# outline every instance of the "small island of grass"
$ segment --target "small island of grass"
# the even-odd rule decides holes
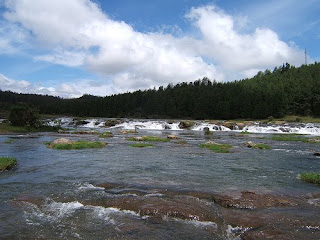
[[[221,144],[213,142],[206,142],[208,143],[200,144],[200,147],[209,149],[210,150],[217,153],[230,153],[230,150],[228,149],[232,148],[232,146],[228,144]]]
[[[155,146],[153,144],[143,143],[137,143],[135,144],[131,144],[128,146],[138,148],[152,147]]]
[[[113,137],[113,136],[112,132],[108,131],[103,133],[102,133],[98,136],[101,138],[109,138]]]
[[[301,174],[300,173],[300,178],[301,180],[309,183],[320,184],[320,175],[319,173],[311,172],[306,172]]]
[[[278,135],[271,137],[271,140],[282,141],[293,141],[304,142],[308,142],[308,138],[302,137],[300,136],[302,135],[292,134],[284,134],[282,135]]]
[[[95,148],[102,148],[106,146],[108,144],[104,142],[94,141],[96,142],[82,141],[72,141],[68,140],[70,141],[60,142],[56,142],[56,141],[52,143],[46,143],[46,145],[50,148],[60,150],[70,150],[74,149],[76,150],[80,149]]]
[[[17,163],[16,159],[12,157],[0,157],[0,171],[9,170],[13,168]]]

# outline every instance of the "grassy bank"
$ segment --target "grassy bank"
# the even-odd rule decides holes
[[[24,126],[26,127],[18,126],[14,126],[8,123],[0,123],[0,134],[16,133],[20,133],[37,132],[57,132],[57,131],[62,128],[57,127],[45,126],[41,126],[36,128],[34,127],[30,127]]]
[[[13,168],[17,163],[16,159],[11,157],[0,157],[0,171],[9,170]]]

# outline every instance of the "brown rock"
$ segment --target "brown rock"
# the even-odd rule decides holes
[[[172,140],[176,140],[180,138],[175,135],[168,135],[167,138]]]
[[[68,139],[64,138],[60,138],[55,140],[50,144],[56,145],[57,144],[72,144],[72,141]]]

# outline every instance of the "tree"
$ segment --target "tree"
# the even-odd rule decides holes
[[[18,103],[12,107],[9,116],[9,120],[13,126],[23,126],[38,127],[39,125],[39,118],[38,111],[29,105],[25,103]]]

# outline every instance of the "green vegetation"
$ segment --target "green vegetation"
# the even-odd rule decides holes
[[[0,157],[0,171],[9,170],[13,168],[17,163],[16,159],[11,157]]]
[[[232,146],[227,144],[220,144],[212,142],[207,142],[209,143],[200,144],[200,147],[205,148],[206,148],[217,153],[230,153],[230,150],[228,149],[232,148]]]
[[[133,137],[127,138],[127,140],[132,141],[138,141],[155,142],[169,142],[170,140],[171,139],[165,138],[154,136],[142,136],[140,137]]]
[[[9,120],[13,126],[22,126],[37,127],[40,125],[39,116],[37,110],[25,103],[19,103],[13,106],[12,107],[9,116]]]
[[[112,132],[107,131],[107,132],[102,133],[98,136],[101,138],[109,138],[113,137],[113,136]]]
[[[102,148],[106,146],[108,144],[104,142],[97,142],[99,141],[94,142],[82,141],[76,141],[69,143],[54,144],[50,144],[47,146],[54,149],[63,150],[79,149],[96,148]]]
[[[285,134],[283,135],[278,135],[271,137],[271,140],[282,141],[294,141],[310,143],[316,143],[320,144],[320,139],[319,137],[307,138],[302,136],[304,135],[294,134]]]
[[[14,133],[18,133],[37,132],[56,132],[61,129],[59,127],[43,126],[34,127],[24,126],[14,126],[8,123],[0,123],[0,134]]]
[[[272,70],[259,71],[253,78],[223,83],[205,78],[190,82],[185,81],[174,85],[162,86],[157,89],[141,90],[103,97],[87,95],[74,99],[65,99],[57,97],[43,96],[32,94],[18,94],[7,91],[0,91],[0,108],[4,111],[9,110],[12,105],[18,102],[24,102],[32,104],[39,109],[41,114],[48,114],[80,116],[105,117],[116,118],[120,117],[149,118],[208,119],[266,119],[273,122],[279,119],[302,122],[313,120],[299,116],[320,116],[320,63],[305,65],[296,68],[287,63]],[[283,116],[295,116],[287,119]]]
[[[14,139],[10,138],[5,141],[3,142],[6,144],[10,144],[14,142]]]
[[[300,175],[300,179],[304,181],[309,183],[320,184],[320,175],[319,173],[311,172],[306,172],[301,174]]]
[[[135,144],[131,144],[128,146],[132,147],[141,148],[149,147],[153,147],[154,145],[153,144],[143,143],[139,143]]]
[[[241,134],[248,135],[253,134],[247,131],[243,131],[239,133]]]

